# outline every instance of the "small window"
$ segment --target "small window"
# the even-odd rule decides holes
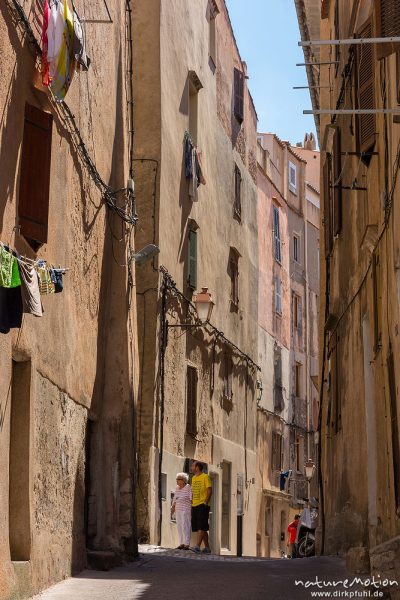
[[[297,187],[297,168],[295,164],[289,161],[289,188],[291,192],[296,193]]]
[[[161,497],[163,501],[165,501],[167,497],[167,474],[165,473],[161,473]]]
[[[18,220],[21,233],[35,251],[43,244],[47,242],[48,230],[49,196],[51,158],[52,128],[53,118],[51,114],[40,110],[26,103],[25,108],[24,130],[22,147],[18,209]]]
[[[233,396],[233,363],[231,355],[227,352],[224,356],[224,398],[231,400]]]
[[[280,471],[282,467],[282,435],[277,432],[273,432],[272,435],[272,471]]]
[[[302,436],[297,436],[296,441],[296,471],[302,473],[304,469],[304,437]]]
[[[273,216],[274,226],[273,224],[274,230],[273,229],[274,237],[274,254],[275,258],[280,264],[281,260],[281,250],[280,227],[280,220],[279,209],[277,206],[273,206]]]
[[[281,280],[279,276],[275,276],[275,312],[280,315],[282,314],[282,299],[281,284]]]
[[[241,217],[241,190],[242,178],[241,173],[239,167],[235,164],[235,170],[234,174],[235,182],[235,187],[234,210],[234,214],[240,221]]]
[[[275,410],[281,413],[284,407],[283,394],[282,371],[282,355],[280,347],[276,347],[274,351],[274,410]]]
[[[300,334],[302,330],[302,302],[301,297],[294,293],[292,297],[293,301],[292,310],[293,308],[293,326]]]
[[[231,281],[231,302],[237,307],[239,303],[239,273],[238,266],[239,256],[233,248],[231,251],[229,262],[229,273]]]
[[[375,103],[375,51],[374,44],[365,44],[357,45],[356,56],[356,89],[355,100],[357,109],[372,109],[376,108]],[[358,149],[361,152],[366,152],[370,150],[375,143],[376,129],[376,116],[373,114],[361,114],[356,116],[356,126]],[[370,18],[358,33],[356,37],[365,38],[371,38],[373,34],[372,18]]]
[[[188,434],[193,435],[197,435],[197,383],[198,377],[196,368],[189,366],[187,368],[186,397],[186,406],[187,410],[186,421],[186,430]]]
[[[201,82],[197,74],[193,71],[189,71],[188,78],[188,125],[190,136],[195,146],[197,145],[198,129],[198,93],[203,87]]]
[[[293,257],[295,262],[300,263],[300,239],[298,235],[294,234],[293,239]]]
[[[188,284],[191,289],[195,290],[197,286],[197,232],[193,229],[189,229],[188,238]]]
[[[219,10],[215,1],[216,0],[210,0],[208,7],[209,36],[209,56],[215,69],[217,62],[217,49],[216,26],[216,18],[219,13]]]
[[[243,72],[235,68],[234,71],[234,114],[239,123],[242,123],[244,118],[244,76]]]
[[[302,366],[301,364],[296,362],[295,367],[294,373],[295,379],[294,385],[295,389],[295,395],[297,398],[301,398],[302,384],[301,386],[302,372]]]

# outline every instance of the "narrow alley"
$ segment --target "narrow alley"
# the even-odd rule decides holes
[[[343,584],[332,587],[305,587],[306,582],[315,582],[317,577],[320,582],[337,582],[349,580],[349,591],[360,590],[360,585],[352,585],[353,577],[347,573],[342,559],[330,557],[317,557],[300,560],[290,560],[251,558],[234,558],[215,556],[199,556],[192,553],[189,556],[182,551],[165,550],[143,546],[139,561],[117,568],[109,572],[90,571],[86,570],[77,576],[50,588],[31,600],[172,600],[188,598],[192,600],[238,600],[308,600],[312,598],[311,591],[344,590]]]
[[[400,0],[0,0],[0,600],[304,600],[317,597],[400,599]]]

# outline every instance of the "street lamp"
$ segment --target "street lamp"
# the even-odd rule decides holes
[[[208,287],[203,287],[201,292],[197,294],[194,299],[194,304],[195,304],[199,320],[204,324],[210,321],[214,305],[211,294],[208,291]]]
[[[208,291],[208,287],[203,287],[201,291],[194,296],[194,303],[196,310],[199,323],[170,323],[166,320],[166,331],[167,333],[169,328],[187,328],[185,329],[197,328],[205,326],[209,323],[214,305],[211,294]],[[168,332],[166,338],[166,344],[168,341]]]
[[[313,460],[312,459],[308,459],[305,464],[305,475],[306,479],[310,482],[314,474],[316,466]]]

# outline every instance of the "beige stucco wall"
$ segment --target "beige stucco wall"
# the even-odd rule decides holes
[[[220,13],[216,20],[218,47],[216,70],[209,64],[207,6],[206,0],[196,3],[190,10],[182,0],[172,0],[167,3],[152,2],[135,6],[137,33],[142,28],[155,36],[153,46],[138,43],[135,56],[143,62],[137,75],[138,93],[136,100],[137,156],[160,160],[154,207],[145,165],[138,164],[138,203],[149,218],[138,235],[137,244],[153,239],[153,217],[155,221],[155,237],[160,247],[160,255],[153,264],[138,271],[139,338],[143,379],[141,387],[139,413],[139,459],[140,463],[139,530],[143,538],[159,541],[158,474],[157,458],[161,441],[160,416],[161,402],[164,410],[162,470],[173,483],[184,457],[195,457],[216,467],[213,443],[214,435],[241,448],[246,445],[249,452],[255,452],[256,374],[237,353],[233,353],[234,368],[233,401],[226,403],[223,398],[224,367],[223,362],[224,345],[218,341],[214,358],[212,350],[214,337],[199,330],[170,329],[165,356],[165,375],[164,400],[160,395],[159,350],[160,280],[154,268],[164,264],[183,294],[192,295],[187,286],[187,236],[189,218],[198,225],[198,288],[207,285],[215,303],[211,322],[253,360],[257,358],[257,213],[257,198],[255,180],[256,117],[247,87],[245,93],[245,117],[241,128],[233,115],[233,69],[242,67],[224,3],[218,2]],[[195,71],[203,87],[198,94],[198,145],[201,150],[206,183],[198,189],[198,202],[191,202],[183,169],[184,134],[188,127],[188,71]],[[186,368],[188,364],[198,368],[198,412],[199,432],[196,440],[185,434]],[[230,247],[235,247],[239,253],[239,308],[231,306],[228,267]],[[233,218],[234,181],[235,162],[242,171],[242,223]],[[175,544],[175,525],[169,522],[169,508],[163,506],[161,542],[167,545]],[[170,323],[179,323],[186,318],[185,307],[167,298],[167,318]],[[254,554],[256,534],[249,523],[243,550]],[[211,390],[212,370],[216,379]],[[218,538],[213,545],[217,552],[219,542]],[[232,520],[232,539],[236,536]]]
[[[398,540],[400,522],[394,496],[394,480],[398,476],[393,467],[393,440],[389,414],[394,424],[399,418],[398,381],[399,375],[397,358],[399,351],[398,324],[398,267],[399,245],[397,231],[399,218],[398,187],[394,188],[390,214],[386,229],[384,222],[385,160],[384,116],[379,114],[376,121],[376,139],[374,150],[379,156],[372,156],[369,166],[360,161],[358,156],[348,157],[343,177],[344,184],[351,183],[356,173],[359,185],[367,188],[367,192],[343,190],[343,230],[335,239],[330,264],[330,312],[333,325],[341,317],[336,329],[341,340],[338,367],[341,399],[341,428],[332,435],[332,427],[327,424],[327,410],[332,400],[330,391],[324,386],[322,429],[323,472],[326,502],[326,551],[345,554],[350,548],[362,546],[370,551],[372,571],[399,578],[398,563]],[[382,106],[381,79],[385,74],[388,107],[397,107],[396,89],[395,54],[381,62],[375,61],[375,108]],[[374,295],[371,268],[372,252],[376,246],[383,276],[378,288],[378,313],[382,322],[380,347],[374,350]],[[389,191],[393,186],[392,166],[395,162],[398,144],[397,125],[387,118],[388,162],[387,182]],[[394,410],[391,415],[387,364],[390,344],[394,354],[395,387]],[[353,2],[341,2],[341,37],[352,37],[355,31],[348,31]],[[343,151],[355,150],[355,141],[344,118],[340,118]],[[343,49],[337,78],[325,76],[321,84],[331,84],[336,95],[341,84],[340,74],[347,57],[347,51]],[[322,21],[321,36],[329,38],[334,26],[333,5],[328,18]],[[359,14],[357,29],[373,10],[373,2],[365,2]],[[321,290],[325,290],[326,261],[321,255]],[[321,348],[326,298],[321,293]],[[329,120],[323,118],[321,134],[323,140]],[[321,60],[327,60],[328,53],[325,49]],[[325,91],[322,102],[330,102]],[[390,557],[385,566],[383,556]],[[332,333],[331,329],[327,334],[327,343]],[[346,524],[338,529],[338,521]],[[328,198],[324,190],[323,203]],[[323,151],[321,158],[324,164],[325,155]],[[331,150],[328,144],[323,150]]]
[[[0,511],[2,522],[0,537],[0,599],[29,595],[85,566],[85,495],[90,504],[88,542],[91,549],[133,554],[132,512],[132,414],[137,374],[133,362],[136,352],[135,298],[129,314],[127,308],[127,269],[117,265],[126,263],[126,246],[112,239],[101,194],[92,181],[73,144],[65,123],[42,87],[34,87],[38,74],[28,43],[11,18],[4,3],[0,18],[0,53],[2,68],[0,75],[1,148],[0,153],[0,238],[25,255],[36,256],[16,230],[21,148],[23,132],[25,101],[53,114],[48,241],[37,254],[51,263],[71,268],[64,278],[64,292],[43,298],[44,315],[41,319],[25,314],[22,328],[0,337],[0,468],[3,475],[0,484]],[[125,9],[119,3],[110,2],[113,23],[94,24],[89,21],[100,17],[86,12],[87,51],[93,61],[89,72],[76,73],[66,98],[89,151],[103,180],[114,189],[125,187],[128,174],[125,81]],[[21,566],[11,562],[9,536],[9,455],[18,455],[20,440],[10,437],[10,415],[13,407],[11,360],[19,362],[31,361],[30,421],[26,435],[30,449],[28,471],[29,505],[20,508],[30,513],[31,561]],[[23,6],[38,37],[37,23],[42,21],[37,4],[27,2]],[[91,453],[84,453],[88,417],[94,421]],[[121,221],[110,214],[109,225],[121,232]],[[85,486],[85,467],[90,476],[90,488]],[[83,18],[86,8],[78,2],[77,8]],[[104,54],[104,35],[107,39],[107,50]],[[86,465],[86,456],[91,456],[91,465]]]

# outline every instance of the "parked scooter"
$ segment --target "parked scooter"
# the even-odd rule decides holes
[[[298,558],[310,557],[315,555],[315,533],[318,523],[318,499],[314,497],[309,499],[306,499],[308,506],[305,506],[301,514],[296,536],[297,552]]]

